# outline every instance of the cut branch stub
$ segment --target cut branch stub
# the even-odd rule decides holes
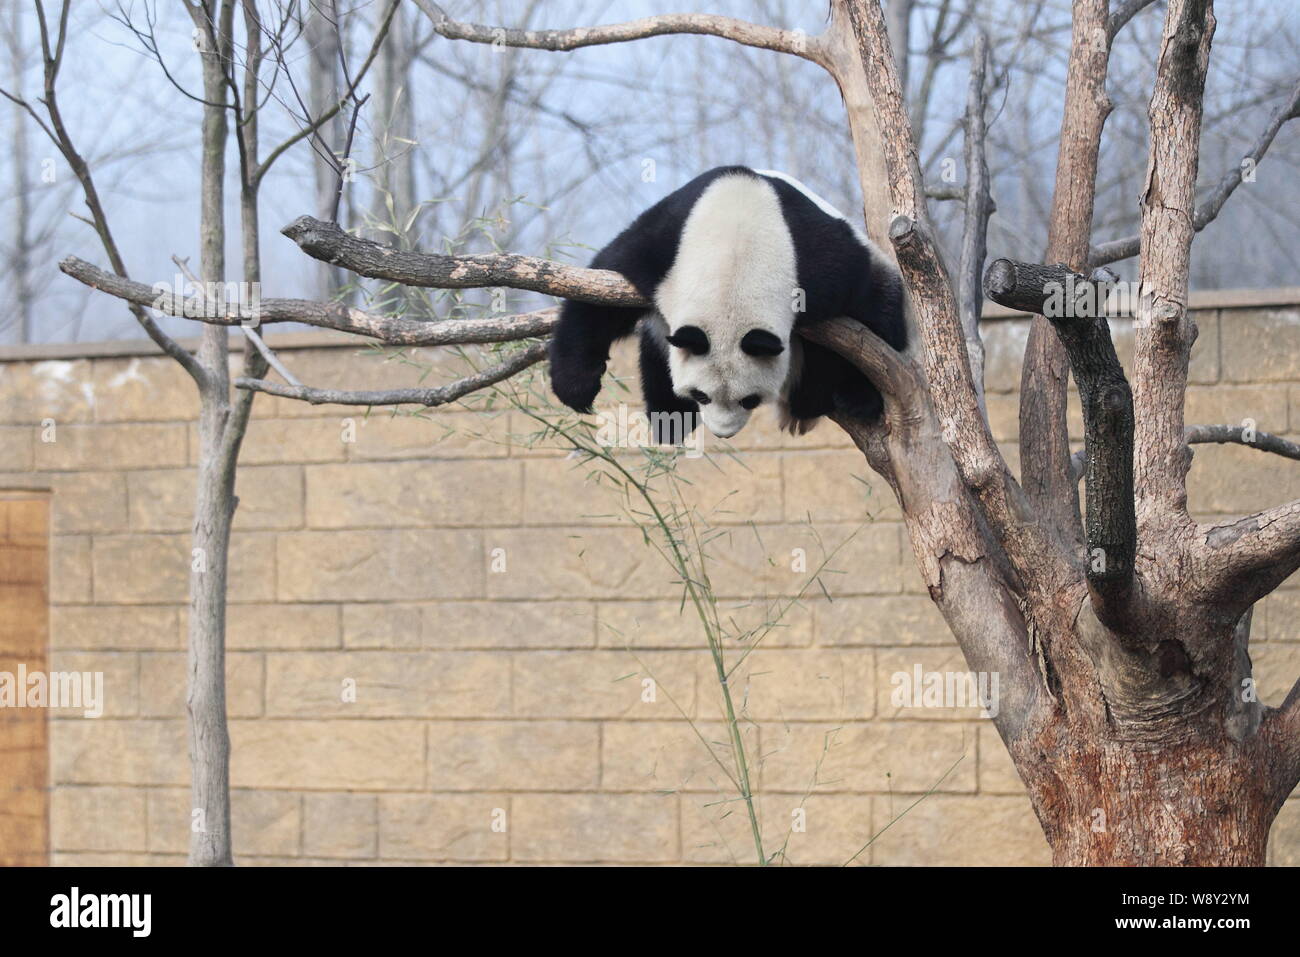
[[[984,276],[984,290],[987,297],[1001,305],[1027,313],[1045,315],[1045,309],[1052,298],[1062,296],[1068,291],[1079,292],[1090,280],[1063,265],[1050,266],[999,259],[991,263]]]
[[[1097,617],[1111,628],[1119,624],[1132,591],[1137,536],[1133,476],[1134,420],[1132,393],[1112,341],[1106,317],[1098,314],[1104,309],[1104,298],[1089,280],[1064,266],[1051,266],[1000,259],[991,264],[984,278],[985,293],[1000,305],[1046,316],[1066,351],[1081,399],[1085,435],[1087,499],[1085,525],[1088,550],[1087,576]]]

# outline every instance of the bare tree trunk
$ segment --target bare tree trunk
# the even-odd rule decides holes
[[[206,374],[200,389],[199,458],[191,558],[187,703],[190,737],[192,811],[196,818],[192,826],[189,863],[195,866],[231,866],[229,759],[230,750],[225,697],[225,629],[228,550],[233,512],[234,463],[223,456],[223,438],[230,415],[227,328],[205,325],[197,354]],[[234,0],[223,0],[215,23],[201,9],[194,13],[196,25],[205,38],[201,54],[204,95],[201,186],[200,279],[205,282],[225,283],[224,175],[228,135],[226,70],[232,58]]]
[[[1197,620],[1204,615],[1194,610],[1177,626],[1152,621],[1119,644],[1085,607],[1082,613],[1064,598],[1057,607],[1037,611],[1044,642],[1059,669],[1058,706],[1039,732],[1011,743],[1012,756],[1026,785],[1058,865],[1263,866],[1270,825],[1296,782],[1275,728],[1265,722],[1261,704],[1241,702],[1239,691],[1251,668],[1245,651],[1250,615],[1237,622]],[[1203,683],[1194,674],[1183,649],[1215,649],[1216,679]]]
[[[1071,52],[1067,68],[1066,91],[1045,263],[1064,263],[1076,271],[1086,268],[1095,195],[1098,154],[1103,126],[1111,108],[1105,89],[1111,38],[1108,31],[1108,0],[1082,0],[1074,5]],[[1022,372],[1019,423],[1022,477],[1027,492],[1038,507],[1048,513],[1056,525],[1077,537],[1079,505],[1077,486],[1067,471],[1070,454],[1066,414],[1069,367],[1063,346],[1045,318],[1037,315],[1032,321]]]

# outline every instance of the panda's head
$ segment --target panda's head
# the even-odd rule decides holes
[[[741,329],[729,323],[681,324],[667,335],[671,376],[675,393],[698,404],[701,421],[716,437],[725,438],[733,436],[747,423],[754,409],[781,401],[790,366],[790,344],[774,330],[757,326]]]

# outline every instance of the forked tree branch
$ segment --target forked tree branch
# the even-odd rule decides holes
[[[1215,187],[1196,207],[1193,222],[1196,232],[1200,231],[1217,218],[1232,193],[1245,181],[1248,171],[1251,175],[1270,147],[1280,129],[1287,121],[1300,117],[1300,82],[1296,83],[1287,99],[1273,114],[1268,124],[1239,164],[1225,172]],[[1090,255],[1090,265],[1099,266],[1129,258],[1139,253],[1140,237],[1135,235],[1104,243],[1094,248]]]
[[[1044,314],[1064,347],[1080,394],[1085,434],[1087,503],[1085,524],[1087,576],[1093,609],[1099,620],[1111,630],[1122,630],[1134,595],[1137,531],[1133,483],[1134,420],[1132,394],[1112,341],[1107,320],[1093,308],[1075,309],[1080,300],[1095,308],[1096,294],[1089,300],[1075,297],[1087,291],[1088,281],[1064,266],[1043,266],[1000,259],[991,264],[985,278],[985,291],[996,303]]]
[[[575,50],[584,47],[619,43],[672,34],[708,35],[728,39],[744,45],[798,56],[821,63],[821,49],[816,39],[799,30],[788,30],[760,25],[729,17],[710,14],[663,14],[615,24],[567,29],[525,30],[457,21],[448,16],[439,4],[426,0],[415,0],[417,6],[428,16],[436,32],[445,38],[504,47],[530,48],[555,52]]]
[[[234,384],[238,388],[304,401],[313,404],[333,404],[367,406],[417,405],[435,407],[451,403],[473,392],[506,379],[546,358],[548,346],[546,341],[532,344],[498,364],[443,386],[423,389],[371,390],[358,391],[323,389],[300,385],[275,383],[265,380],[242,377],[236,379]]]
[[[1121,0],[1110,13],[1107,24],[1108,37],[1113,41],[1116,35],[1142,10],[1153,4],[1156,0]]]

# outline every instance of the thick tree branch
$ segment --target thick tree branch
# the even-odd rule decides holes
[[[1044,581],[1064,571],[1063,557],[1038,525],[996,446],[978,400],[953,289],[929,224],[913,137],[879,0],[848,0],[847,11],[879,127],[895,215],[889,227],[889,236],[912,301],[923,348],[924,369],[935,411],[944,433],[952,436],[949,447],[965,484],[976,493],[988,520],[1019,574],[1027,581]]]
[[[1196,567],[1193,583],[1198,591],[1197,599],[1247,606],[1270,592],[1300,567],[1300,500],[1265,510],[1237,520],[1217,525],[1196,525],[1192,558]]]
[[[1108,0],[1074,0],[1065,96],[1044,262],[1065,264],[1078,272],[1086,267],[1094,210],[1099,148],[1104,125],[1112,107],[1106,91],[1111,36],[1108,30]],[[1068,364],[1062,343],[1045,319],[1036,317],[1031,323],[1022,370],[1019,416],[1021,474],[1026,494],[1044,516],[1069,540],[1079,539],[1077,486],[1069,478],[1069,441],[1067,419]]]
[[[1197,205],[1193,219],[1194,228],[1198,232],[1202,230],[1219,215],[1229,197],[1245,179],[1248,172],[1252,175],[1271,145],[1280,129],[1287,121],[1300,117],[1300,82],[1297,82],[1286,101],[1273,113],[1268,124],[1238,165],[1226,171],[1212,191]],[[1090,263],[1094,266],[1105,265],[1137,255],[1140,247],[1140,237],[1135,235],[1104,243],[1094,248],[1090,256]]]
[[[965,116],[964,161],[967,174],[963,227],[958,275],[958,299],[961,321],[971,365],[971,374],[981,408],[985,407],[984,388],[984,346],[978,329],[984,298],[981,281],[987,250],[988,223],[992,212],[990,196],[990,177],[986,159],[985,89],[989,47],[987,35],[980,31],[974,45]]]
[[[312,404],[333,404],[367,406],[403,405],[410,404],[432,407],[448,404],[478,390],[506,379],[546,358],[548,342],[538,342],[531,345],[498,364],[443,386],[424,389],[377,390],[359,391],[323,389],[291,384],[284,385],[264,380],[241,377],[235,380],[235,387],[308,402]]]
[[[312,257],[366,277],[393,281],[408,286],[443,288],[505,287],[612,305],[647,306],[647,300],[619,273],[573,266],[544,259],[511,254],[457,256],[400,250],[351,235],[338,226],[303,215],[281,231]]]
[[[1137,537],[1133,484],[1134,423],[1132,394],[1112,341],[1107,320],[1093,309],[1076,310],[1075,305],[1081,301],[1095,306],[1097,297],[1076,299],[1076,291],[1088,288],[1088,280],[1063,266],[1049,267],[1000,259],[991,264],[985,278],[985,292],[996,302],[1017,308],[1035,305],[1051,324],[1067,354],[1080,395],[1085,432],[1087,511],[1085,523],[1087,576],[1093,609],[1100,621],[1113,630],[1123,630],[1134,593],[1134,565]]]
[[[793,55],[821,63],[820,44],[800,30],[788,30],[759,25],[725,16],[706,14],[663,14],[615,24],[567,29],[525,30],[457,21],[448,16],[439,4],[426,0],[415,0],[416,4],[430,19],[436,32],[445,38],[499,46],[537,49],[556,52],[675,34],[707,35],[728,39],[744,45]]]
[[[1110,315],[1109,290],[1105,281],[1098,276],[1090,278],[1075,272],[1063,264],[1048,265],[999,259],[989,265],[983,280],[983,293],[1000,305],[1031,315],[1060,318],[1067,315],[1073,317]]]
[[[1136,436],[1134,466],[1138,510],[1145,521],[1186,520],[1186,476],[1191,457],[1184,440],[1184,406],[1190,350],[1197,331],[1186,310],[1191,246],[1194,234],[1194,205],[1205,80],[1215,23],[1211,0],[1170,0],[1149,110],[1151,140],[1147,174],[1141,198],[1141,259],[1139,279],[1142,294],[1137,308],[1133,385],[1135,415],[1141,426]]]
[[[426,346],[504,342],[550,334],[559,318],[555,308],[515,315],[482,319],[423,321],[381,316],[339,303],[323,303],[307,300],[270,298],[261,300],[252,311],[239,305],[202,298],[188,298],[116,276],[73,256],[60,262],[61,271],[91,287],[131,303],[171,315],[219,326],[296,322],[377,339],[395,345]]]

